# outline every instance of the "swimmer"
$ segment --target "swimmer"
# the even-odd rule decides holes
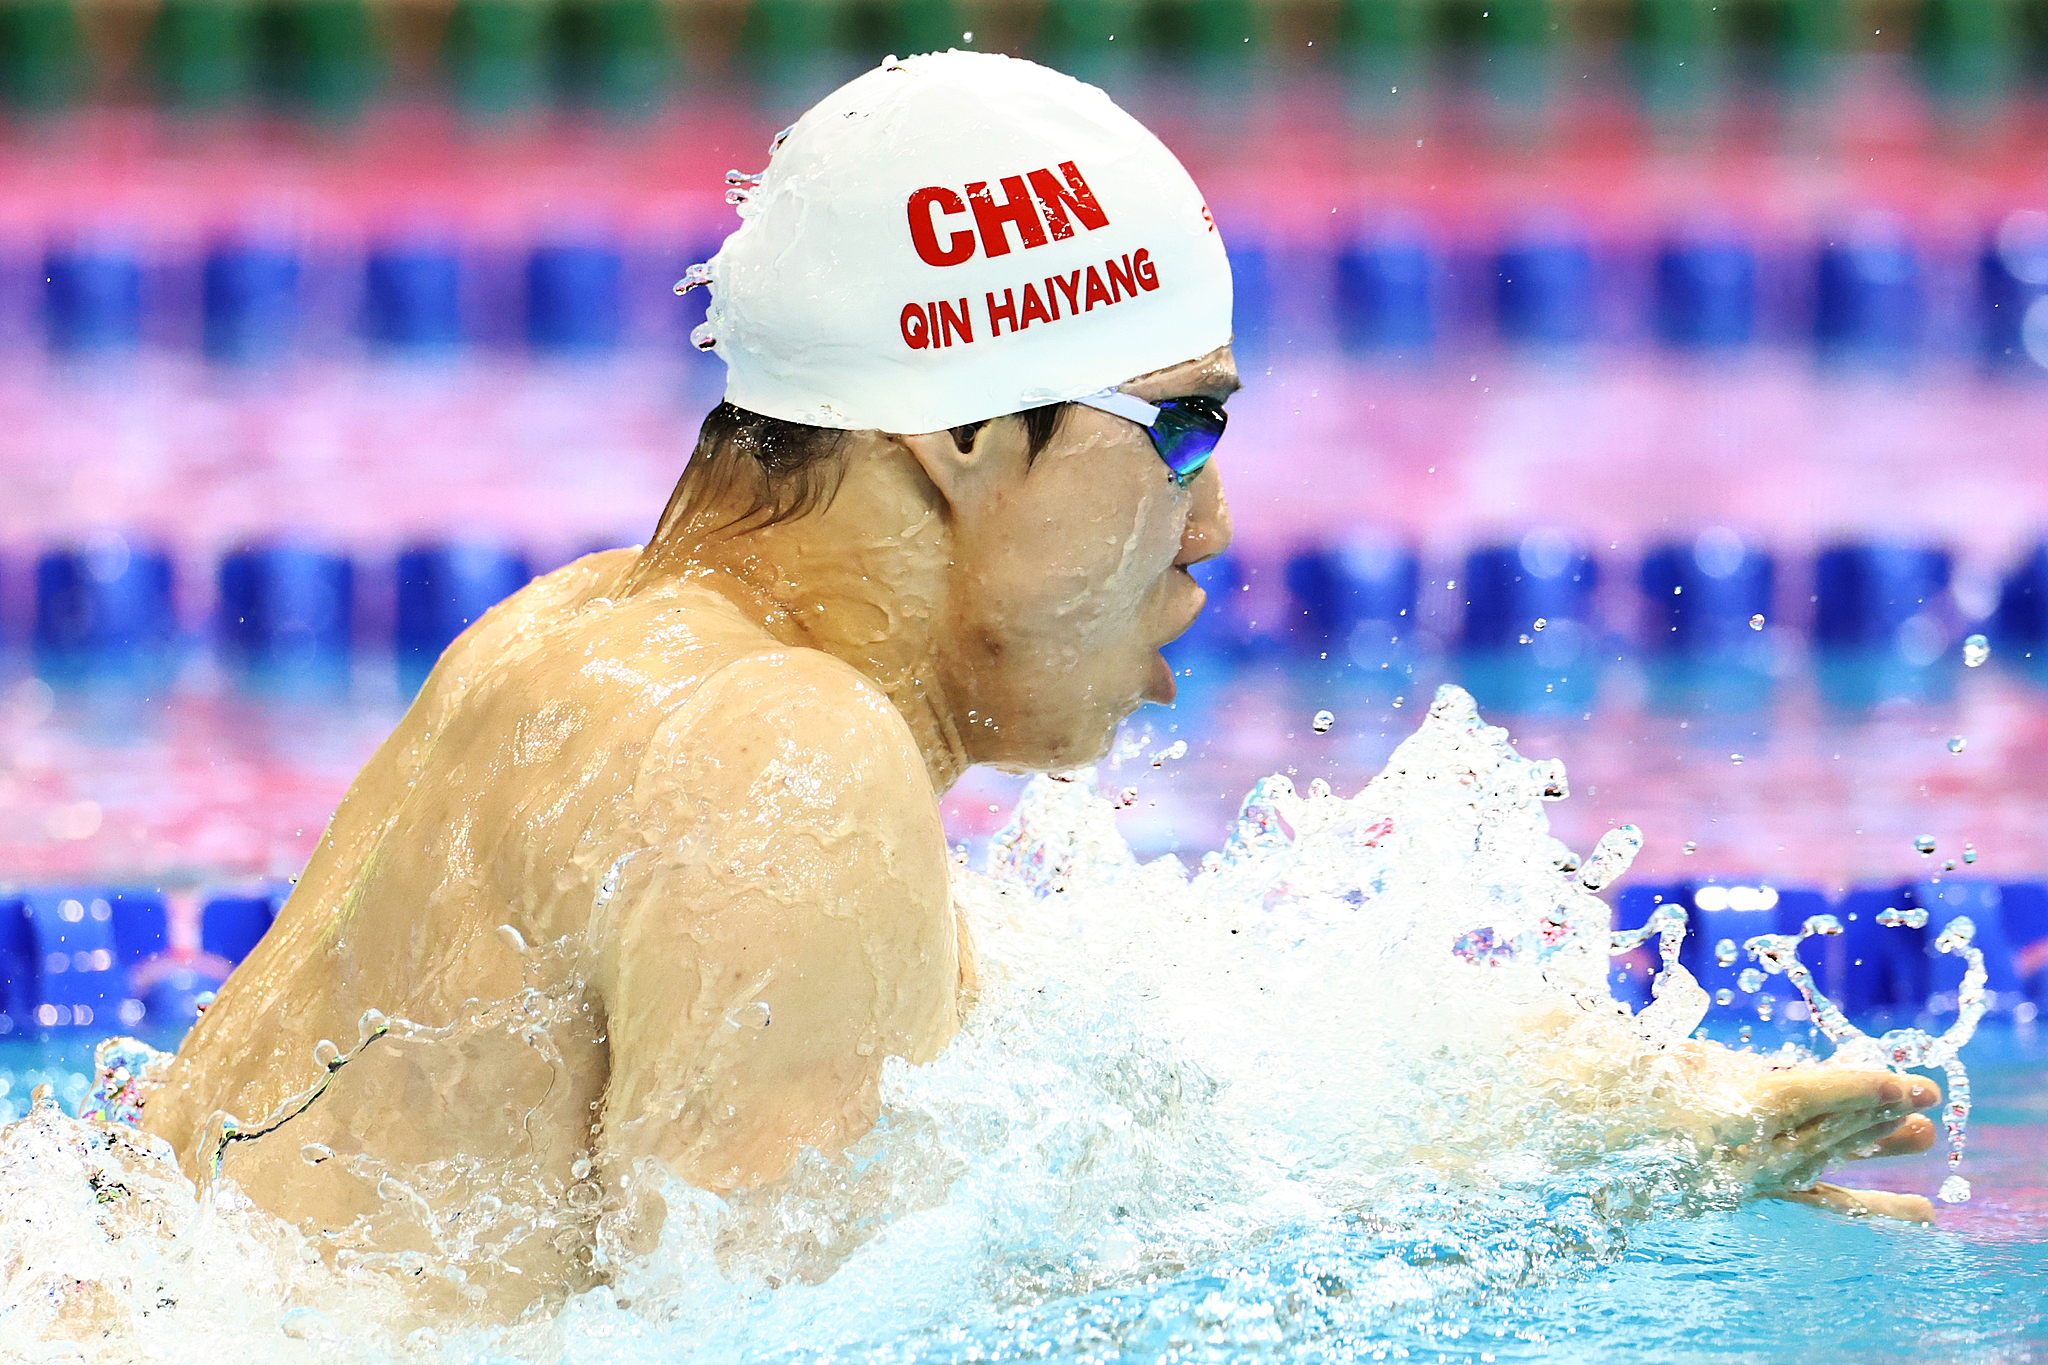
[[[1188,569],[1226,549],[1232,530],[1213,450],[1235,388],[1228,264],[1200,192],[1170,152],[1100,92],[1021,60],[950,52],[884,64],[826,98],[779,140],[761,181],[740,187],[742,225],[701,272],[712,302],[698,341],[724,359],[730,379],[646,547],[593,554],[538,580],[484,616],[446,651],[403,720],[353,783],[273,929],[219,992],[143,1113],[197,1177],[217,1158],[236,1189],[299,1227],[330,1260],[460,1267],[429,1289],[504,1312],[602,1279],[592,1228],[652,1168],[720,1193],[774,1182],[808,1149],[835,1154],[877,1122],[883,1063],[933,1059],[955,1033],[976,989],[973,947],[952,905],[938,799],[970,765],[1053,771],[1094,761],[1140,702],[1171,703],[1176,682],[1159,649],[1191,625],[1204,600]],[[1924,1216],[1924,1204],[1810,1183],[1836,1157],[1924,1150],[1933,1087],[1884,1072],[1768,1071],[1702,1044],[1695,1064],[1748,1109],[1739,1133],[1681,1109],[1641,1120],[1747,1156],[1764,1188],[1897,1216]],[[328,1062],[356,1048],[366,1010],[395,1021],[329,1076]]]

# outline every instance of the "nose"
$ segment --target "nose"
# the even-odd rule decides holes
[[[1190,486],[1192,501],[1175,565],[1184,567],[1216,558],[1229,548],[1233,535],[1232,521],[1216,460],[1212,458],[1197,474]]]

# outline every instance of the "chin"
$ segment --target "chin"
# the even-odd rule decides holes
[[[1109,714],[1092,717],[1086,726],[1077,725],[1065,733],[1039,735],[1005,747],[1003,751],[979,757],[978,762],[1005,772],[1018,773],[1060,772],[1098,763],[1110,754],[1121,722],[1142,703],[1136,697]]]

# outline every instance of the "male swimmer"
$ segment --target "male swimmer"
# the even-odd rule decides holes
[[[706,343],[728,364],[729,382],[648,545],[589,556],[534,582],[464,633],[348,793],[277,923],[192,1032],[144,1117],[198,1173],[219,1149],[232,1182],[336,1257],[436,1249],[470,1267],[470,1293],[510,1307],[593,1280],[590,1221],[647,1157],[700,1188],[725,1192],[776,1180],[808,1147],[835,1154],[876,1122],[885,1059],[930,1060],[956,1032],[974,983],[972,947],[952,907],[938,799],[970,764],[1061,770],[1099,758],[1125,715],[1176,690],[1159,648],[1188,628],[1204,601],[1188,567],[1223,552],[1232,531],[1212,451],[1233,389],[1230,271],[1200,191],[1166,148],[1099,91],[1019,59],[956,52],[889,62],[825,98],[785,135],[710,268]],[[1699,1045],[1700,1092],[1741,1090],[1741,1118],[1706,1103],[1641,1120],[1736,1150],[1791,1192],[1835,1158],[1925,1150],[1934,1087],[1885,1072],[1764,1067]],[[410,1020],[340,1068],[319,1100],[266,1136],[248,1137],[324,1075],[316,1044],[353,1048],[365,1010]],[[1816,1187],[1795,1195],[1842,1208],[1924,1218],[1924,1201]],[[223,1144],[222,1113],[238,1119],[245,1140]]]

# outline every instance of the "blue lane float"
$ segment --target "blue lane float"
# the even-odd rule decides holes
[[[1381,355],[1414,358],[1427,354],[1437,342],[1440,264],[1430,247],[1419,238],[1389,235],[1352,244],[1335,260],[1336,326],[1340,342],[1349,350]]]
[[[396,647],[408,664],[432,663],[450,642],[492,606],[523,587],[532,576],[526,556],[506,545],[481,540],[414,545],[401,553],[397,561]]]
[[[1492,262],[1496,327],[1501,340],[1514,345],[1542,347],[1570,347],[1592,340],[1594,329],[1594,266],[1590,249],[1577,239],[1542,237],[1511,243],[1495,255]]]
[[[140,345],[142,333],[142,265],[134,253],[111,246],[78,244],[52,249],[43,261],[45,325],[50,352],[60,356],[85,356],[131,351]]]
[[[465,339],[462,299],[463,271],[459,255],[452,246],[418,242],[380,245],[371,252],[365,269],[364,330],[371,341],[390,348],[420,350],[455,348]]]
[[[1469,650],[1499,650],[1534,644],[1547,630],[1559,629],[1552,642],[1571,632],[1586,633],[1593,628],[1594,592],[1598,583],[1598,564],[1589,552],[1562,532],[1534,531],[1515,544],[1480,546],[1467,556],[1461,582],[1464,604],[1462,640]]]
[[[345,658],[353,644],[354,568],[347,556],[323,548],[295,543],[270,543],[237,548],[222,559],[218,576],[220,636],[230,655],[245,665],[266,666],[327,663]]]
[[[1329,547],[1302,551],[1291,557],[1285,567],[1285,584],[1294,612],[1295,638],[1300,648],[1374,669],[1412,653],[1417,616],[1420,569],[1413,548],[1391,537],[1359,535]]]
[[[41,556],[36,565],[34,643],[43,654],[84,661],[110,662],[169,645],[178,634],[174,595],[175,573],[171,559],[163,550],[109,535],[83,546],[55,550]]]
[[[623,258],[614,246],[592,243],[562,243],[538,246],[528,258],[526,273],[526,328],[528,343],[537,350],[563,352],[598,352],[613,349],[618,344],[622,320],[621,285]]]
[[[1718,654],[1751,647],[1761,633],[1752,623],[1762,624],[1772,610],[1776,573],[1775,560],[1762,549],[1723,529],[1705,532],[1689,544],[1664,544],[1651,549],[1641,565],[1640,582],[1651,617],[1646,643],[1651,649],[1689,655]]]
[[[283,895],[269,890],[216,895],[204,901],[201,912],[201,951],[232,966],[246,958],[269,930],[283,901]]]
[[[1746,345],[1754,338],[1757,280],[1755,252],[1745,242],[1701,240],[1666,243],[1657,253],[1654,268],[1652,319],[1655,333],[1664,346],[1681,350],[1729,349]]]
[[[1824,358],[1895,364],[1909,360],[1922,343],[1926,308],[1920,264],[1915,250],[1902,238],[1880,229],[1868,229],[1821,246],[1815,257],[1815,339]]]
[[[5,972],[6,1031],[19,1034],[90,1030],[105,1034],[138,1023],[144,1010],[132,993],[130,968],[162,945],[161,899],[150,903],[142,893],[131,893],[120,925],[116,925],[115,902],[125,898],[101,888],[43,887],[0,898],[0,969]]]
[[[288,246],[224,238],[214,243],[203,260],[201,286],[203,348],[208,358],[220,362],[244,364],[281,358],[294,342],[300,318],[300,279],[303,267],[299,255]]]

